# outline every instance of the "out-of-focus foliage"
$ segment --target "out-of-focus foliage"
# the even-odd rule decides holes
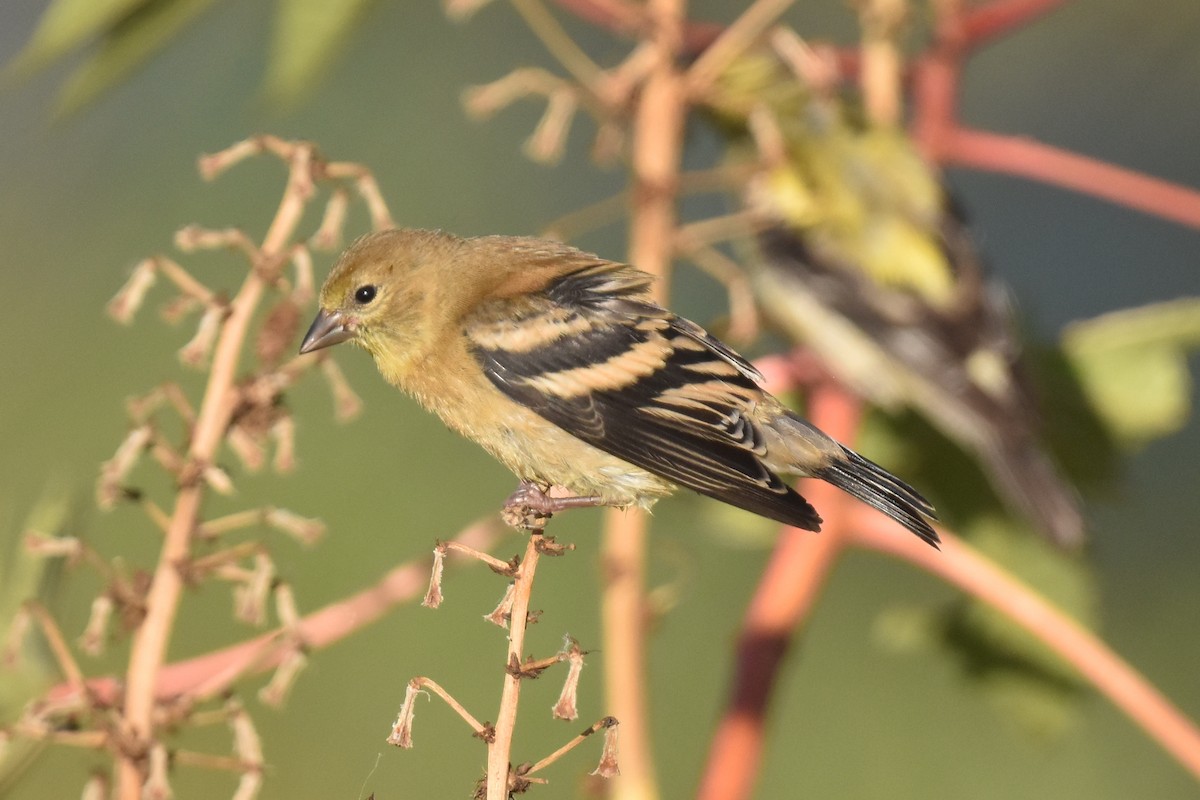
[[[1007,617],[978,601],[961,601],[946,615],[943,636],[969,673],[978,679],[991,700],[1029,729],[1042,734],[1061,733],[1074,716],[1074,703],[1086,686],[1076,672],[1047,647]],[[1084,626],[1094,629],[1098,624],[1099,598],[1090,566],[1053,549],[1024,531],[1014,531],[1011,519],[982,518],[969,531],[973,546],[998,565],[1014,573],[1049,601]]]
[[[61,58],[82,45],[94,44],[84,61],[71,72],[59,93],[58,113],[67,114],[77,111],[120,82],[166,45],[184,28],[212,4],[214,0],[106,0],[92,4],[87,0],[56,0],[48,8],[26,50],[13,63],[9,69],[18,73],[41,68]]]
[[[1064,331],[1063,345],[1093,405],[1114,435],[1124,444],[1132,447],[1178,432],[1191,414],[1191,377],[1187,362],[1188,352],[1200,346],[1200,297],[1183,299],[1112,312],[1093,319],[1072,324]]]
[[[68,503],[59,492],[50,491],[31,510],[19,534],[7,533],[0,541],[7,540],[9,547],[0,550],[0,686],[0,726],[9,725],[19,717],[25,705],[59,678],[51,656],[44,646],[44,640],[35,623],[20,610],[29,601],[47,602],[57,578],[60,560],[36,555],[25,546],[24,532],[51,537],[62,535],[68,520]],[[18,737],[0,744],[0,795],[4,794],[5,788],[17,779],[25,766],[45,745]]]
[[[20,73],[43,68],[86,42],[115,28],[122,21],[147,6],[150,0],[57,0],[49,4],[42,16],[38,26],[22,53],[17,56],[10,68]]]
[[[1011,620],[983,603],[963,598],[946,608],[903,606],[881,613],[874,632],[883,647],[902,652],[941,650],[952,655],[972,682],[1001,714],[1025,730],[1040,737],[1055,737],[1066,733],[1078,718],[1079,699],[1085,695],[1086,683],[1060,657]],[[1016,575],[1085,627],[1095,628],[1099,620],[1099,594],[1090,568],[1084,563],[1061,552],[1002,517],[984,515],[964,532],[981,553]]]
[[[278,0],[274,33],[272,38],[266,82],[267,94],[277,102],[285,104],[293,102],[303,96],[320,77],[364,11],[375,0]]]
[[[7,67],[9,74],[22,75],[43,69],[79,49],[89,49],[86,56],[65,81],[58,96],[60,113],[76,112],[128,77],[214,4],[215,0],[54,0],[47,7],[26,47]],[[265,85],[269,97],[277,103],[290,104],[309,92],[372,0],[277,0]]]

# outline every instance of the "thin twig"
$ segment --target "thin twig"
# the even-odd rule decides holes
[[[513,577],[516,565],[511,561],[505,561],[464,543],[460,541],[451,540],[443,543],[439,543],[438,547],[444,551],[453,551],[482,562],[498,574]]]
[[[87,730],[77,731],[52,729],[40,724],[34,724],[27,721],[19,720],[9,729],[13,733],[32,740],[49,742],[55,744],[94,750],[99,750],[109,743],[109,735],[103,730]]]
[[[795,0],[758,0],[747,9],[708,46],[690,68],[687,77],[690,91],[696,96],[704,93],[724,70],[742,54],[754,45],[762,35]]]
[[[549,766],[571,751],[593,734],[600,730],[611,727],[618,724],[616,719],[612,717],[606,717],[593,724],[552,753],[537,762],[524,771],[524,775],[531,775]]]
[[[730,310],[729,321],[724,334],[732,343],[750,343],[757,337],[760,329],[758,309],[749,279],[737,263],[720,251],[711,247],[683,248],[682,253],[698,267],[723,285],[728,296]]]
[[[303,641],[307,650],[314,651],[330,646],[376,621],[397,605],[419,598],[425,590],[430,558],[422,558],[395,567],[373,585],[307,615],[292,627],[295,636]],[[215,651],[164,666],[155,689],[155,698],[161,700],[187,695],[198,701],[221,695],[243,676],[276,668],[289,650],[279,645],[287,631],[280,629]],[[475,523],[458,534],[454,540],[482,550],[493,546],[500,536],[499,525],[490,519]],[[99,677],[86,680],[87,692],[102,704],[112,704],[119,698],[120,684],[114,677]],[[44,698],[54,704],[61,704],[78,695],[67,683],[50,688]]]
[[[559,6],[570,11],[579,17],[597,26],[621,33],[634,35],[640,32],[647,24],[645,9],[630,0],[555,0]]]
[[[429,678],[421,676],[411,680],[409,684],[419,689],[427,689],[435,693],[471,727],[478,736],[482,737],[486,735],[487,727],[481,723],[463,706],[458,701],[436,682]]]
[[[604,626],[604,646],[602,650],[608,706],[623,723],[626,743],[622,776],[614,782],[612,796],[621,800],[643,800],[658,797],[649,726],[645,663],[646,604],[644,594],[647,515],[639,510],[608,509],[605,513],[602,552],[602,568],[604,572],[604,590],[601,608]]]
[[[84,685],[84,679],[83,674],[54,618],[41,603],[34,601],[29,601],[24,606],[38,624],[47,640],[56,662],[63,672],[69,686],[73,689],[82,689]]]
[[[180,749],[172,752],[173,765],[188,766],[212,770],[217,770],[241,773],[253,769],[257,766],[234,756],[221,756]]]
[[[527,25],[541,41],[546,48],[582,87],[596,85],[602,76],[602,70],[575,42],[539,0],[509,0]]]
[[[627,193],[622,192],[564,214],[553,220],[543,228],[542,235],[562,241],[570,241],[583,233],[598,229],[620,219],[628,207],[629,199]]]

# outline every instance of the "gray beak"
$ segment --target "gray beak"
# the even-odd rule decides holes
[[[328,312],[324,310],[320,310],[305,336],[301,345],[299,352],[304,354],[344,342],[354,337],[355,333],[347,327],[345,317],[339,312]]]

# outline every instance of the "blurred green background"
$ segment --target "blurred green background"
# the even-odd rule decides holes
[[[130,329],[111,323],[102,308],[140,257],[170,250],[173,231],[188,223],[264,231],[283,181],[278,161],[256,160],[210,185],[199,181],[194,159],[259,131],[312,139],[330,156],[371,166],[399,223],[473,233],[533,233],[558,214],[617,192],[624,177],[587,164],[590,125],[578,125],[561,167],[536,167],[518,154],[542,107],[524,103],[481,125],[464,118],[458,94],[522,64],[551,62],[511,9],[499,1],[467,25],[451,25],[432,0],[371,3],[340,57],[304,101],[286,111],[267,103],[261,89],[274,3],[219,3],[135,75],[75,115],[54,119],[55,90],[72,68],[70,61],[0,93],[0,376],[0,529],[10,538],[49,485],[73,497],[73,530],[137,565],[152,560],[158,539],[132,508],[101,515],[91,504],[97,465],[110,456],[126,430],[122,399],[166,380],[201,385],[174,357],[192,329],[171,329],[145,311]],[[878,644],[879,615],[895,607],[933,607],[953,595],[943,585],[878,556],[851,554],[840,565],[806,638],[782,675],[759,797],[1183,798],[1196,796],[1196,783],[1102,698],[1086,697],[1074,727],[1059,738],[1032,737],[996,711],[951,662],[935,653],[896,654]],[[427,673],[484,719],[494,718],[499,686],[503,635],[479,619],[501,595],[502,580],[474,567],[450,574],[441,611],[401,608],[384,622],[315,657],[284,711],[266,710],[244,691],[267,748],[266,798],[466,796],[485,759],[483,748],[440,702],[418,704],[415,750],[395,751],[383,743],[409,677]],[[289,397],[298,422],[299,469],[293,477],[240,476],[238,497],[211,503],[213,512],[269,502],[326,520],[331,534],[311,552],[278,538],[273,555],[307,611],[345,595],[494,509],[514,484],[508,472],[384,385],[363,353],[336,354],[367,405],[357,422],[337,426],[322,382],[309,380]],[[964,117],[980,128],[1020,134],[1200,188],[1200,5],[1191,0],[1083,0],[978,54],[965,77]],[[1030,330],[1049,339],[1067,322],[1118,308],[1200,292],[1200,233],[1059,190],[993,175],[955,172],[951,176],[993,270],[1011,286]],[[1200,580],[1200,427],[1194,418],[1185,431],[1130,458],[1118,490],[1088,505],[1106,639],[1194,718],[1200,716]],[[707,501],[682,496],[658,506],[651,555],[653,579],[679,585],[678,606],[660,623],[651,645],[651,690],[660,778],[667,799],[691,795],[725,689],[732,638],[770,539],[730,540]],[[556,533],[579,549],[540,573],[533,603],[546,611],[528,641],[536,654],[553,652],[565,632],[597,647],[597,512],[579,512],[556,521]],[[227,593],[214,585],[187,596],[171,656],[181,658],[251,634],[229,622]],[[50,748],[9,795],[14,798],[73,797],[102,756]],[[544,714],[558,693],[557,677],[528,687],[514,756],[535,760],[576,731]],[[854,17],[838,2],[802,3],[787,19],[806,37],[853,39]],[[0,64],[9,61],[27,41],[45,2],[6,0],[0,11]],[[722,312],[720,293],[710,280],[685,267],[677,276],[674,307],[703,322]],[[97,581],[80,571],[61,581],[52,599],[69,633],[81,630]],[[587,746],[551,769],[542,796],[572,796],[599,754]],[[178,797],[227,796],[232,778],[183,768],[174,777]],[[581,723],[604,714],[598,658],[583,674]],[[197,275],[213,286],[235,288],[242,268],[230,259],[203,258]],[[584,237],[582,244],[610,257],[625,253],[620,226]],[[572,23],[594,51],[618,59],[626,46]],[[694,2],[695,16],[728,20],[742,3]],[[703,166],[715,159],[717,145],[695,130],[689,160]],[[190,737],[190,745],[224,753],[229,737],[219,729]],[[121,663],[112,655],[90,666],[100,673]],[[688,205],[697,215],[723,208],[703,201]]]

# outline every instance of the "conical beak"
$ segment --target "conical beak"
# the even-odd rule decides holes
[[[347,327],[345,317],[339,312],[328,312],[324,310],[320,310],[305,336],[299,351],[301,355],[344,342],[354,337],[354,332]]]

